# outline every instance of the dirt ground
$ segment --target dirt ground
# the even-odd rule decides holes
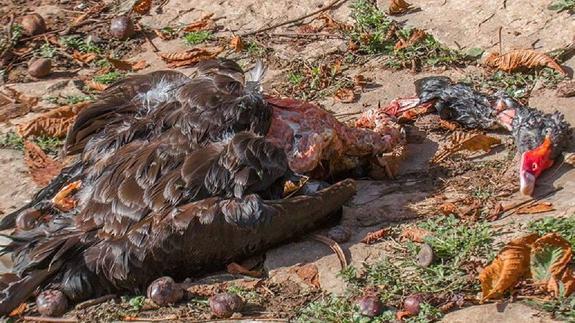
[[[363,179],[358,181],[359,193],[344,207],[339,223],[351,228],[351,239],[341,245],[352,265],[359,268],[378,261],[390,248],[385,242],[368,245],[359,242],[367,233],[392,224],[404,223],[436,215],[438,206],[446,202],[457,201],[470,192],[487,186],[509,194],[490,200],[486,208],[495,207],[495,200],[504,204],[513,204],[526,199],[517,193],[508,147],[468,160],[454,160],[444,169],[429,165],[429,161],[446,141],[445,132],[428,132],[420,129],[422,139],[409,142],[407,154],[396,179],[373,180]],[[392,18],[406,25],[422,29],[447,46],[464,51],[474,47],[489,51],[498,50],[498,31],[502,27],[502,50],[530,48],[546,52],[566,47],[575,41],[575,16],[566,11],[560,13],[546,9],[550,1],[487,0],[483,1],[428,0],[411,0],[412,5],[419,10]],[[267,251],[260,262],[269,277],[258,289],[264,294],[269,290],[268,304],[257,304],[243,316],[250,317],[252,312],[263,318],[290,318],[293,314],[281,315],[282,308],[302,306],[325,292],[340,295],[344,293],[346,286],[339,273],[341,269],[338,257],[326,246],[308,237]],[[243,0],[220,1],[202,0],[167,0],[160,13],[153,10],[139,21],[150,29],[190,23],[212,12],[217,19],[219,37],[228,37],[299,17],[327,5],[329,1],[314,0],[306,1],[279,0],[271,1]],[[314,98],[315,101],[344,120],[352,119],[355,113],[384,104],[397,97],[405,97],[414,95],[413,81],[427,75],[447,75],[457,80],[483,73],[483,68],[474,64],[458,67],[423,68],[416,72],[409,69],[391,69],[383,64],[381,58],[368,56],[361,63],[349,64],[342,73],[349,78],[362,74],[372,85],[364,88],[354,103],[342,103],[330,96]],[[331,57],[348,46],[345,39],[301,39],[279,35],[294,33],[298,27],[292,24],[269,31],[270,37],[262,36],[253,40],[271,48],[271,53],[263,56],[269,66],[265,81],[265,88],[268,93],[281,92],[281,86],[296,62],[310,62]],[[565,217],[575,215],[575,169],[566,164],[553,166],[539,182],[536,195],[553,204],[555,211],[533,215],[510,215],[491,222],[492,227],[505,227],[506,233],[497,238],[505,242],[520,234],[521,224],[543,217]],[[9,213],[28,201],[38,188],[30,177],[21,151],[5,148],[0,150],[0,212]],[[514,303],[506,309],[504,317],[496,304],[475,305],[449,313],[442,319],[446,322],[551,322],[549,315],[520,303]],[[43,80],[20,79],[4,84],[28,95],[45,98],[58,95],[75,95],[83,93],[75,81],[79,76],[59,74]],[[546,112],[561,111],[571,124],[575,124],[575,97],[568,98],[558,97],[555,88],[536,84],[527,99],[530,105]],[[135,60],[146,60],[150,65],[137,73],[143,73],[166,68],[166,64],[143,38],[133,41],[139,48],[123,56]],[[211,319],[202,311],[207,305],[192,302],[178,307],[176,312],[153,309],[137,316],[169,317],[178,318],[191,315],[197,319]],[[74,312],[82,321],[120,319],[118,305],[105,305]],[[21,1],[11,5],[50,17],[62,16],[61,5],[69,1],[36,1],[34,6]],[[317,265],[320,289],[311,289],[293,270],[304,263]],[[153,38],[160,52],[176,52],[190,48],[178,38],[166,41]],[[350,1],[343,1],[340,5],[329,10],[329,14],[338,21],[352,23]],[[33,113],[3,123],[0,132],[5,133],[33,116]],[[240,53],[225,53],[246,65],[253,63],[253,58]],[[575,66],[575,57],[561,63],[572,77]],[[487,162],[500,163],[501,167],[472,167]],[[6,271],[10,260],[2,259],[1,271]],[[382,10],[386,10],[388,2],[381,0],[377,2]],[[508,142],[506,134],[496,134]],[[125,307],[126,315],[136,315]],[[575,140],[569,149],[575,152]],[[182,68],[187,73],[194,68]],[[549,195],[555,188],[563,188]],[[327,228],[319,231],[325,235]]]

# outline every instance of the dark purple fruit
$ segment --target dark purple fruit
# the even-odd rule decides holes
[[[431,246],[427,244],[423,244],[417,256],[417,263],[422,267],[427,267],[431,265],[434,259],[434,254],[433,250]]]
[[[332,228],[328,231],[328,237],[335,241],[339,243],[344,243],[350,240],[351,234],[350,230],[343,226],[339,225]]]
[[[62,316],[66,312],[68,308],[68,302],[67,298],[61,291],[57,290],[45,290],[38,295],[36,299],[36,304],[38,312],[43,316],[58,317]]]
[[[134,33],[135,29],[134,30],[134,25],[130,17],[126,16],[120,16],[112,19],[110,25],[110,32],[113,37],[120,40],[124,40],[131,37]]]
[[[423,302],[423,298],[422,295],[418,294],[414,294],[409,296],[405,299],[403,303],[404,307],[404,310],[409,312],[413,315],[417,315],[420,311],[421,307],[421,303]]]
[[[184,294],[184,290],[181,285],[176,283],[171,277],[165,276],[155,280],[148,286],[147,293],[147,297],[155,303],[160,306],[165,306],[179,302],[183,298]]]
[[[38,14],[34,13],[34,14],[27,15],[22,17],[21,23],[20,23],[23,29],[25,35],[30,36],[41,34],[46,32],[46,25],[43,17]]]
[[[244,302],[242,298],[235,294],[227,293],[221,293],[213,296],[209,298],[209,304],[213,315],[219,318],[228,318],[232,316],[235,312],[240,312],[244,305]]]
[[[32,77],[41,78],[46,76],[50,74],[51,72],[51,59],[40,58],[34,60],[29,63],[28,68],[28,72]]]
[[[370,317],[374,317],[382,314],[384,310],[384,305],[377,296],[365,296],[360,298],[356,301],[356,305],[358,306],[360,314],[364,316]]]

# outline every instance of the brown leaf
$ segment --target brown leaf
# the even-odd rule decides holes
[[[84,53],[77,51],[75,51],[72,53],[72,57],[76,60],[81,63],[87,64],[93,61],[93,60],[97,58],[97,54],[93,53]]]
[[[61,163],[54,160],[45,154],[39,146],[27,140],[24,143],[24,157],[32,178],[39,186],[47,186],[53,178],[59,174],[63,166]]]
[[[139,14],[144,15],[148,13],[151,9],[152,4],[152,0],[137,0],[132,7],[135,12]]]
[[[405,318],[415,315],[410,311],[405,310],[401,310],[396,312],[396,318],[398,321],[402,321],[402,323]]]
[[[400,237],[404,240],[406,239],[414,242],[423,243],[425,238],[425,237],[433,235],[427,230],[414,226],[411,227],[407,227],[403,229],[401,234]]]
[[[389,8],[388,10],[389,14],[394,15],[396,15],[404,13],[411,9],[411,4],[410,4],[404,0],[390,0]]]
[[[6,88],[0,90],[0,122],[16,118],[24,115],[31,111],[33,107],[37,105],[39,98],[35,97],[31,97],[27,96],[16,90],[8,87],[4,87]]]
[[[423,30],[418,29],[414,29],[409,39],[402,39],[400,38],[396,43],[394,47],[394,50],[398,50],[413,46],[414,45],[419,42],[425,39],[427,35]]]
[[[108,57],[106,58],[115,69],[126,71],[131,71],[132,69],[132,64],[131,64],[128,62],[118,59],[117,59],[110,57]]]
[[[567,74],[560,65],[552,58],[546,54],[537,52],[529,49],[522,49],[520,50],[514,50],[505,54],[491,53],[486,57],[484,63],[489,66],[508,72],[512,72],[521,69],[532,69],[546,66],[555,70],[559,73],[565,76]]]
[[[348,42],[348,50],[352,52],[354,52],[358,50],[360,48],[359,45],[350,39]]]
[[[17,126],[17,132],[21,137],[25,138],[33,135],[38,136],[44,135],[50,137],[61,138],[65,137],[69,128],[73,123],[77,114],[80,111],[89,105],[89,102],[83,102],[70,106],[62,106],[44,113],[26,123],[21,124]]]
[[[443,204],[439,206],[439,210],[442,214],[447,215],[453,214],[457,214],[459,213],[459,209],[458,208],[454,203],[448,202],[447,203],[443,203]]]
[[[148,62],[144,60],[141,60],[136,62],[130,63],[132,68],[132,71],[138,71],[143,69],[149,66],[149,64]]]
[[[65,185],[51,200],[54,207],[64,212],[70,211],[70,210],[74,209],[77,205],[78,200],[70,196],[72,195],[80,189],[82,183],[81,179]]]
[[[228,273],[233,274],[239,274],[257,278],[263,276],[263,273],[261,272],[248,269],[237,263],[233,262],[233,263],[228,264],[226,268]]]
[[[509,242],[500,252],[494,261],[480,273],[479,278],[481,282],[482,296],[482,301],[499,298],[502,296],[505,291],[514,286],[523,278],[529,274],[531,244],[535,242],[540,237],[536,234],[532,234],[515,239]]]
[[[320,287],[319,274],[317,266],[314,264],[305,264],[307,265],[299,266],[294,269],[296,273],[304,282],[313,287],[318,288]]]
[[[236,35],[231,38],[230,45],[231,48],[238,52],[242,51],[244,48],[244,44],[241,38],[241,37]]]
[[[450,131],[454,131],[459,128],[459,124],[458,124],[455,122],[450,121],[442,119],[441,118],[439,122],[440,128],[442,128]]]
[[[443,148],[431,161],[432,163],[436,163],[440,162],[451,155],[461,150],[476,151],[482,151],[489,152],[493,146],[501,143],[500,139],[483,134],[475,133],[468,133],[460,131],[452,133],[451,140],[451,144]]]
[[[165,40],[169,40],[174,39],[177,35],[176,33],[172,33],[166,32],[160,29],[153,29],[153,31],[160,39]]]
[[[549,233],[535,241],[531,246],[531,260],[539,253],[550,247],[554,247],[562,250],[562,256],[551,265],[549,269],[548,278],[553,277],[560,279],[564,272],[567,268],[572,258],[572,249],[569,242],[556,233]],[[532,273],[532,277],[535,283],[546,284],[546,280],[538,280],[543,277],[537,277],[537,274],[533,271],[534,267],[531,267]]]
[[[548,212],[555,210],[551,202],[538,202],[533,204],[532,204],[519,208],[516,213],[521,214],[534,214]]]
[[[389,232],[389,228],[384,228],[371,232],[369,232],[361,241],[362,243],[367,244],[372,244],[381,240],[387,236]]]
[[[108,86],[108,85],[91,80],[88,80],[84,82],[89,88],[100,92],[105,90]]]
[[[215,22],[212,18],[214,15],[214,13],[210,13],[203,17],[199,20],[191,23],[182,29],[182,31],[187,32],[193,32],[212,29],[215,27]]]
[[[336,100],[337,100],[343,103],[350,103],[354,101],[356,96],[352,88],[341,88],[336,91],[334,96]]]
[[[28,304],[25,302],[24,302],[20,304],[20,305],[10,312],[8,316],[11,317],[18,317],[22,315],[26,312],[28,308]]]
[[[367,85],[367,79],[362,74],[358,74],[353,77],[354,85],[356,87],[362,89]]]
[[[168,63],[167,66],[171,68],[179,67],[184,66],[191,66],[201,61],[211,59],[216,57],[220,53],[224,50],[222,47],[216,47],[214,48],[197,48],[183,52],[167,53],[160,53],[160,57],[161,57]]]

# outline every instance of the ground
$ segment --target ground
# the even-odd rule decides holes
[[[328,5],[329,1],[294,1],[290,0],[262,1],[201,1],[167,0],[160,13],[154,10],[140,19],[140,24],[149,30],[186,25],[213,12],[218,28],[209,44],[225,46],[232,35],[241,35],[247,49],[239,52],[227,50],[220,55],[239,60],[242,65],[249,66],[259,56],[269,65],[264,84],[266,93],[297,96],[314,101],[335,114],[343,121],[352,120],[360,112],[398,98],[414,95],[413,81],[424,76],[441,74],[460,80],[472,80],[476,86],[519,90],[513,93],[527,104],[547,112],[561,111],[571,124],[575,124],[575,98],[558,97],[555,87],[562,79],[544,73],[528,74],[519,81],[495,74],[473,60],[444,64],[426,64],[427,57],[390,64],[385,55],[371,54],[350,54],[347,36],[329,37],[319,30],[301,34],[301,26],[287,25],[256,36],[244,34],[279,22],[297,18]],[[441,216],[440,206],[451,202],[464,209],[479,200],[471,215],[454,212],[460,216],[456,225],[485,223],[490,229],[489,251],[481,251],[483,268],[504,243],[528,230],[530,222],[543,218],[572,217],[575,213],[575,170],[568,164],[557,165],[542,178],[535,197],[551,203],[555,210],[540,214],[508,214],[488,220],[486,216],[498,203],[510,205],[527,199],[517,192],[513,168],[513,147],[505,134],[493,134],[503,139],[506,145],[488,154],[452,158],[438,166],[428,162],[446,142],[448,135],[444,129],[429,131],[423,119],[410,127],[413,136],[395,179],[363,179],[358,181],[359,192],[344,208],[337,222],[352,231],[350,240],[340,244],[351,266],[357,270],[354,277],[368,280],[375,264],[397,254],[397,248],[403,248],[402,256],[409,255],[411,246],[396,241],[402,228],[423,221],[434,221]],[[413,11],[390,18],[406,26],[424,30],[442,44],[459,52],[468,52],[476,47],[488,52],[531,48],[541,52],[552,52],[569,46],[575,42],[574,15],[568,10],[558,12],[547,8],[552,0],[533,2],[511,0],[495,1],[412,0]],[[268,251],[257,261],[267,277],[258,285],[243,286],[245,279],[226,275],[215,275],[216,282],[197,286],[206,293],[236,288],[251,304],[243,317],[306,319],[301,313],[315,312],[318,319],[329,320],[329,316],[322,316],[322,301],[333,297],[355,295],[350,289],[366,286],[344,276],[338,258],[327,246],[307,237]],[[510,297],[501,302],[478,305],[477,300],[466,299],[462,309],[453,309],[440,319],[449,322],[548,322],[556,313]],[[129,305],[127,295],[124,301],[107,303],[66,314],[84,320],[103,320],[142,317],[210,319],[204,297],[195,298],[172,309]],[[56,65],[60,72],[40,81],[25,76],[25,63],[20,63],[4,85],[31,96],[43,98],[41,107],[54,107],[47,102],[49,98],[87,95],[75,79],[85,80],[97,67],[89,66],[76,73],[62,73],[79,66]],[[29,200],[38,188],[29,175],[22,153],[6,142],[0,152],[0,212],[9,213]],[[31,4],[19,1],[4,9],[17,8],[49,17],[56,23],[72,19],[70,12],[83,12],[98,1],[56,1],[42,0]],[[119,53],[118,57],[132,61],[145,60],[149,65],[137,74],[166,68],[166,64],[154,51],[149,43],[140,35],[122,44],[128,49]],[[333,92],[351,82],[359,74],[369,83],[356,93],[354,102],[344,103],[334,98]],[[358,1],[338,1],[326,12],[337,21],[353,25],[352,4]],[[331,68],[338,61],[343,61],[341,71],[316,89],[303,83],[313,82],[322,63]],[[151,39],[160,52],[178,52],[191,48],[180,38],[162,40],[156,37]],[[317,266],[319,282],[312,286],[295,270],[306,263]],[[383,228],[393,228],[388,239],[369,245],[360,242],[366,234]],[[29,114],[3,122],[1,131],[7,133],[39,112],[34,110]],[[575,68],[575,58],[567,57],[561,63],[571,77]],[[388,1],[379,0],[376,5],[384,12],[388,9]],[[477,280],[464,284],[477,293]],[[96,33],[103,28],[96,26],[82,35]],[[3,259],[1,270],[6,270],[9,260]],[[395,306],[404,294],[389,302]],[[328,226],[317,233],[329,234]],[[179,68],[188,74],[194,68]],[[109,16],[94,20],[99,24]],[[297,23],[309,23],[313,17]],[[500,45],[498,31],[503,37]],[[409,287],[401,291],[409,294]],[[421,320],[433,319],[431,315]]]

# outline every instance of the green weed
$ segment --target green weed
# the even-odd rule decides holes
[[[542,219],[530,222],[527,226],[528,230],[537,234],[542,235],[553,232],[558,234],[570,242],[573,247],[575,247],[575,217],[561,218],[551,217],[547,217]]]
[[[101,53],[102,49],[98,45],[93,42],[84,40],[81,36],[77,35],[73,35],[71,36],[64,36],[60,38],[60,42],[64,47],[77,50],[81,52],[87,53],[91,52],[92,53]]]
[[[118,71],[113,71],[104,74],[95,76],[93,77],[93,81],[104,84],[111,84],[123,78],[124,74]]]
[[[194,45],[202,43],[212,39],[213,35],[211,31],[197,31],[195,32],[188,32],[184,34],[183,38],[184,42],[188,45]]]

